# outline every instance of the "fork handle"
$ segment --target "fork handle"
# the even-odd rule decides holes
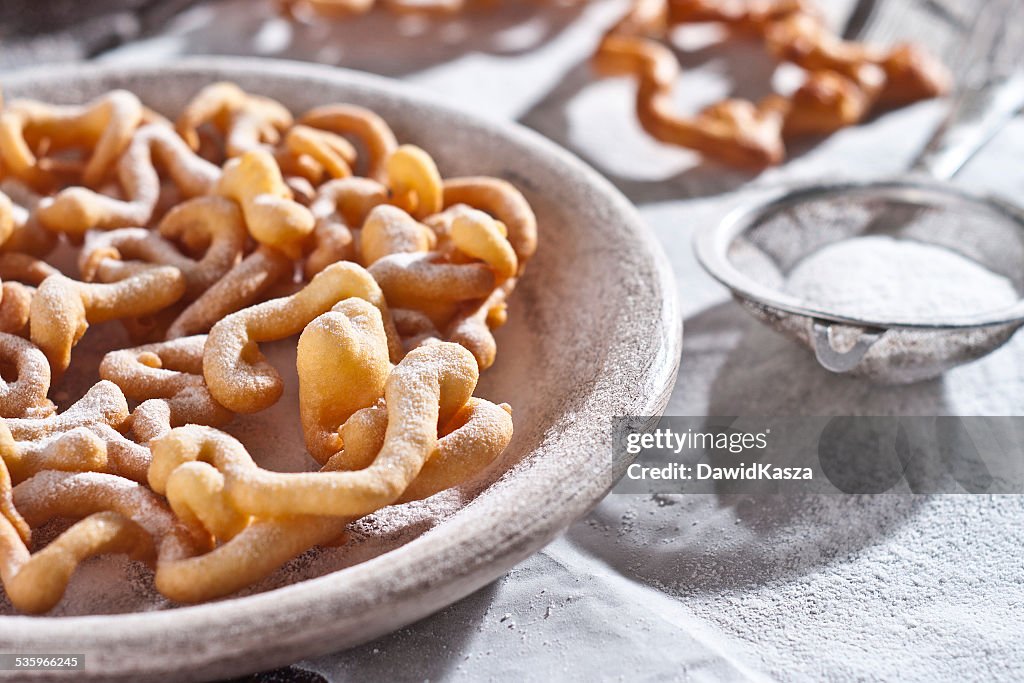
[[[911,173],[923,173],[940,180],[949,180],[1002,128],[1024,107],[1024,72],[1016,71],[1010,74],[993,78],[980,87],[961,90],[954,100],[949,114],[911,167]]]

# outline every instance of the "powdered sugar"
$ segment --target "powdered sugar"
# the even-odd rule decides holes
[[[1004,308],[1016,302],[1020,297],[1009,280],[948,249],[919,242],[880,236],[868,236],[834,243],[808,256],[793,269],[784,285],[787,292],[827,308],[829,312],[865,318],[896,318],[909,321],[975,314]]]

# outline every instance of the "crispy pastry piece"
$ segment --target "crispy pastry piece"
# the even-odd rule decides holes
[[[0,504],[5,513],[0,516],[0,575],[9,598],[19,610],[29,613],[43,613],[55,606],[62,596],[72,574],[83,560],[102,554],[122,553],[151,564],[193,554],[201,545],[175,517],[160,498],[140,484],[112,475],[93,472],[75,473],[44,471],[11,489],[4,467],[0,466]],[[80,520],[38,552],[29,554],[29,527],[37,527],[58,516]]]
[[[291,164],[297,175],[309,174],[313,176],[310,180],[320,183],[324,174],[333,179],[352,177],[352,166],[356,161],[357,153],[353,145],[340,135],[302,125],[295,125],[288,130],[283,141],[283,156],[278,156],[279,165]],[[313,172],[307,170],[311,161]]]
[[[495,287],[496,279],[493,271],[484,263],[451,263],[439,252],[404,253],[392,254],[378,260],[368,269],[379,284],[389,302],[396,307],[419,310],[427,314],[436,325],[444,327],[460,302],[487,297]]]
[[[250,585],[271,574],[289,560],[318,545],[330,544],[343,535],[350,519],[322,516],[293,516],[279,519],[256,519],[226,542],[205,553],[196,553],[161,560],[156,567],[155,586],[165,597],[180,603],[198,603],[226,596]]]
[[[200,500],[208,494],[216,498],[211,503],[212,516],[208,528],[216,534],[226,506],[242,515],[277,517],[304,514],[359,517],[395,501],[415,478],[437,445],[439,424],[447,426],[472,396],[478,376],[475,360],[464,348],[454,344],[441,343],[422,347],[408,354],[393,370],[386,381],[384,397],[387,406],[388,426],[383,446],[371,466],[355,471],[328,473],[278,473],[260,469],[234,439],[215,430],[198,427],[180,427],[152,443],[154,458],[149,474],[150,484],[156,492],[164,492],[179,516],[205,523],[205,503]],[[194,482],[197,467],[187,469],[188,475],[177,475],[181,464],[205,460],[213,467],[202,471],[221,473],[224,498],[216,494],[217,488]],[[174,477],[187,476],[189,485],[175,486]],[[223,528],[238,526],[232,522]]]
[[[462,345],[473,353],[481,370],[485,370],[492,366],[496,358],[497,346],[492,330],[504,324],[507,319],[507,297],[514,287],[516,280],[507,280],[479,304],[467,306],[455,316],[448,329],[447,340]]]
[[[208,391],[202,372],[203,352],[206,336],[200,335],[110,352],[104,357],[99,370],[100,377],[116,383],[128,398],[141,402],[130,417],[131,433],[137,442],[146,443],[168,432],[171,428],[188,424],[219,426],[231,421],[233,414],[215,401]]]
[[[0,365],[4,368],[13,368],[16,379],[10,382],[0,379],[0,417],[45,417],[53,413],[55,409],[52,403],[47,397],[50,385],[50,367],[45,355],[35,346],[28,341],[12,334],[0,333]]]
[[[385,383],[391,370],[387,337],[380,311],[366,300],[351,298],[338,303],[331,311],[317,317],[305,327],[298,341],[297,356],[297,369],[299,380],[299,408],[307,450],[321,465],[343,447],[337,430],[356,411],[374,404],[384,393]]]
[[[402,209],[388,205],[381,205],[372,209],[363,224],[360,234],[360,261],[366,266],[370,266],[375,262],[388,255],[402,253],[423,253],[431,250],[436,244],[436,236],[428,227],[420,223]]]
[[[10,198],[2,192],[0,192],[0,245],[6,242],[10,237],[14,231],[15,226],[14,205]]]
[[[481,211],[469,209],[456,216],[452,223],[450,235],[451,246],[462,255],[471,259],[477,259],[488,265],[494,273],[497,282],[501,283],[516,275],[519,269],[516,254],[508,239],[507,226]]]
[[[288,129],[293,123],[291,113],[276,100],[247,93],[231,82],[217,82],[205,87],[188,103],[176,122],[176,130],[194,152],[200,150],[200,138],[198,130],[203,124],[211,123],[224,138],[227,157],[236,157],[253,150],[275,145],[280,141],[282,132]]]
[[[443,199],[442,178],[432,158],[421,148],[411,145],[401,145],[389,156],[386,163],[386,172],[392,197],[392,202],[416,218],[421,219],[436,213],[442,209]]]
[[[36,289],[17,282],[3,282],[0,291],[0,332],[12,334],[24,337],[28,336],[28,325],[32,298]]]
[[[37,218],[34,211],[41,197],[19,183],[7,179],[0,182],[0,220],[0,232],[7,232],[0,244],[0,254],[9,254],[18,253],[41,258],[52,252],[58,241],[58,235],[42,227]]]
[[[351,262],[339,262],[330,266],[317,275],[306,287],[292,296],[271,300],[242,310],[226,317],[212,327],[206,342],[203,366],[204,374],[211,393],[218,403],[237,413],[250,413],[265,409],[276,402],[283,391],[282,379],[276,369],[268,363],[258,349],[258,343],[285,338],[299,333],[316,317],[328,311],[338,302],[351,297],[363,298],[376,306],[381,313],[388,336],[391,356],[397,360],[402,353],[383,292],[367,271]]]
[[[327,105],[312,109],[304,114],[300,119],[301,124],[319,129],[327,130],[340,135],[354,137],[361,143],[367,154],[367,165],[365,176],[382,183],[387,183],[386,163],[398,147],[397,141],[391,129],[383,119],[370,110],[352,105]]]
[[[776,106],[777,100],[769,99],[760,107],[742,100],[725,100],[705,109],[692,118],[676,115],[673,93],[679,74],[678,62],[669,49],[649,38],[612,33],[604,38],[594,58],[594,65],[598,72],[606,76],[634,75],[638,82],[636,113],[643,128],[654,137],[662,141],[696,150],[705,155],[738,166],[757,167],[779,163],[784,155],[781,133],[785,111]]]
[[[392,502],[430,495],[477,473],[501,453],[511,437],[511,422],[507,409],[470,397],[478,374],[470,353],[454,344],[436,344],[412,351],[392,372],[385,387],[386,421],[373,462],[355,472],[332,468],[343,463],[341,457],[317,473],[280,474],[259,469],[239,442],[217,430],[195,426],[180,427],[153,442],[154,459],[149,476],[153,490],[164,493],[178,517],[194,529],[204,529],[223,543],[207,554],[158,565],[156,583],[162,593],[178,601],[193,602],[228,594],[268,574],[289,559],[315,545],[328,543],[341,534],[349,521]],[[375,435],[363,433],[363,444],[374,445]],[[366,430],[381,426],[379,422],[367,423]],[[440,439],[438,423],[446,426]],[[422,473],[423,484],[415,484]]]
[[[269,289],[292,273],[293,267],[291,260],[281,252],[271,247],[260,246],[235,266],[180,313],[166,330],[166,337],[171,339],[207,332],[219,320],[252,304]]]
[[[80,148],[92,151],[81,170],[81,182],[90,187],[98,187],[121,156],[143,118],[143,108],[135,94],[122,90],[114,90],[83,106],[58,106],[30,100],[16,100],[7,105],[0,114],[0,156],[7,174],[20,180],[39,192],[51,191],[60,183],[62,174],[48,167],[45,160],[32,151],[44,141],[50,151]]]
[[[407,352],[428,341],[442,341],[442,336],[429,316],[423,312],[412,309],[399,309],[391,310],[396,329],[402,340],[404,349]]]
[[[234,201],[218,197],[201,197],[178,204],[163,217],[157,232],[139,228],[125,228],[91,235],[79,255],[79,267],[86,281],[114,282],[130,276],[146,268],[135,261],[178,268],[185,282],[185,300],[193,300],[217,283],[240,259],[246,242],[247,234],[241,211]],[[204,251],[202,258],[194,259],[182,252],[175,242]]]
[[[506,404],[497,405],[473,396],[451,420],[438,442],[437,447],[416,477],[396,502],[402,503],[426,498],[444,490],[469,482],[487,468],[507,446],[512,436],[511,408]],[[333,456],[324,467],[323,471],[360,470],[372,463],[385,442],[388,420],[386,407],[380,404],[356,412],[340,429],[346,448]]]
[[[537,248],[537,219],[531,207],[520,191],[510,183],[501,179],[488,177],[447,178],[444,182],[444,205],[446,209],[459,204],[464,204],[487,213],[499,221],[506,227],[508,240],[516,254],[520,275]]]
[[[68,368],[71,358],[71,350],[80,340],[90,325],[111,320],[142,316],[160,311],[180,299],[186,290],[186,281],[179,270],[171,266],[153,266],[138,271],[122,280],[108,284],[79,282],[60,274],[51,275],[41,284],[32,299],[30,314],[30,339],[47,355],[53,374],[58,377]]]
[[[36,286],[40,284],[50,275],[58,274],[59,270],[44,261],[27,254],[15,252],[0,253],[0,277],[4,280],[12,280]]]
[[[100,380],[78,401],[62,413],[36,418],[7,418],[5,423],[15,444],[29,444],[18,447],[36,450],[41,443],[83,428],[95,434],[106,446],[107,471],[137,481],[144,481],[150,460],[149,450],[126,438],[118,431],[127,427],[130,414],[125,396],[114,383]]]
[[[343,260],[357,260],[357,235],[373,208],[388,202],[388,189],[373,179],[354,177],[330,181],[320,186],[310,208],[316,222],[312,242],[313,247],[308,256],[304,266],[305,276],[310,279],[330,264]]]
[[[32,441],[16,441],[8,427],[0,422],[0,456],[10,472],[12,480],[17,483],[42,471],[50,470],[61,471],[104,471],[108,468],[107,445],[102,438],[85,427],[77,427]]]
[[[227,162],[215,191],[219,195],[233,199],[240,204],[250,235],[261,244],[277,249],[293,259],[300,255],[302,242],[313,229],[315,221],[309,210],[293,200],[291,191],[285,183],[273,156],[267,151],[257,149],[247,152]]]
[[[173,131],[160,124],[150,124],[138,130],[117,165],[117,174],[125,199],[121,199],[80,187],[71,187],[40,201],[37,212],[41,224],[52,231],[66,233],[79,239],[88,230],[148,225],[160,196],[161,185],[153,157],[161,163],[184,197],[193,197],[209,193],[220,176],[220,169],[195,154]]]
[[[784,157],[783,137],[826,134],[858,122],[878,107],[895,106],[947,93],[951,78],[944,67],[918,47],[904,44],[889,51],[840,39],[828,30],[820,16],[801,0],[740,0],[736,2],[712,2],[708,0],[634,0],[629,10],[604,36],[592,60],[599,74],[634,77],[637,81],[636,112],[642,127],[657,140],[697,150],[703,155],[732,165],[753,168],[779,163]],[[680,24],[718,21],[733,33],[762,40],[770,54],[781,61],[792,62],[807,71],[806,80],[789,99],[773,94],[756,104],[741,100],[724,100],[689,118],[675,113],[673,94],[680,64],[667,45],[671,30]]]

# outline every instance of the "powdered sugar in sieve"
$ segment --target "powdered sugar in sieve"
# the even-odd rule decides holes
[[[962,316],[999,310],[1014,304],[1019,298],[1013,283],[1007,278],[991,271],[974,261],[943,247],[878,235],[847,240],[829,245],[801,260],[787,276],[783,290],[818,307],[823,307],[845,316],[865,318],[880,317],[910,320],[934,319],[946,315]]]

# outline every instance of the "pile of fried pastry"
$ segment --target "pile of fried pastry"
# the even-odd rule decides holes
[[[8,100],[0,110],[0,450],[0,577],[11,604],[24,613],[45,613],[60,601],[77,564],[93,556],[120,552],[151,565],[156,589],[173,602],[193,603],[222,597],[251,585],[314,546],[340,543],[350,522],[391,505],[422,499],[477,477],[504,451],[512,436],[511,408],[473,396],[480,371],[492,366],[497,352],[492,330],[506,321],[506,300],[536,247],[536,217],[522,194],[506,181],[491,177],[443,178],[426,150],[399,142],[388,124],[372,110],[348,104],[323,105],[296,117],[281,103],[221,81],[198,91],[173,122],[149,109],[132,92],[113,90],[83,105],[54,105],[32,100]],[[237,415],[264,412],[283,396],[283,378],[260,350],[260,344],[295,338],[300,420],[306,449],[320,469],[282,474],[259,467],[240,441],[220,429]],[[86,334],[103,335],[102,323],[123,325],[133,347],[112,349],[98,366],[99,381],[62,412],[50,399],[65,374],[98,372],[75,362],[75,348]],[[32,531],[56,519],[74,522],[42,548],[33,547]],[[78,267],[55,267],[62,252]]]
[[[633,0],[629,11],[604,35],[592,60],[597,71],[608,76],[630,76],[637,80],[636,113],[643,128],[657,140],[699,151],[702,155],[733,166],[757,168],[780,163],[785,157],[785,141],[800,137],[826,135],[859,122],[878,111],[946,94],[952,81],[947,69],[921,48],[908,42],[889,49],[843,40],[833,33],[810,0]],[[725,28],[728,38],[746,38],[762,41],[770,59],[794,65],[803,71],[803,81],[790,95],[771,94],[757,103],[741,99],[724,99],[689,117],[678,113],[674,95],[681,68],[672,48],[672,33],[679,26],[713,23]]]
[[[637,81],[635,111],[642,128],[658,141],[694,150],[705,157],[732,166],[757,169],[783,162],[786,155],[786,142],[803,137],[823,136],[857,123],[878,112],[945,94],[952,84],[948,69],[917,45],[906,43],[887,49],[853,41],[845,41],[833,33],[812,0],[631,0],[627,10],[599,41],[592,62],[597,73],[606,76],[625,76]],[[712,25],[724,29],[725,41],[755,40],[766,48],[766,59],[797,66],[804,78],[792,93],[770,95],[757,102],[736,98],[724,99],[692,115],[681,114],[676,92],[682,75],[673,37],[679,26]],[[498,4],[460,0],[278,0],[285,14],[293,17],[304,13],[327,19],[351,18],[382,6],[401,15],[451,16],[473,6]],[[584,0],[568,0],[560,4],[583,4]]]

